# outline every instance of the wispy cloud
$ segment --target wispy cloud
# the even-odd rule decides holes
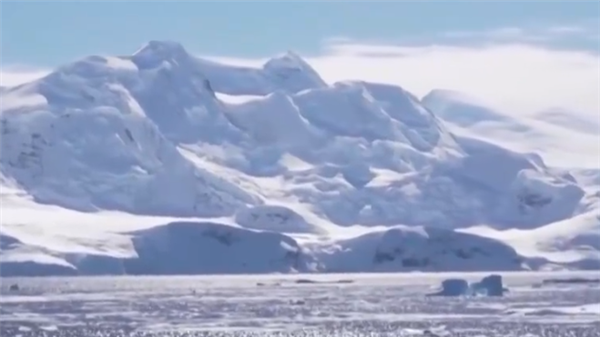
[[[441,34],[441,36],[452,39],[459,39],[482,38],[488,40],[512,40],[533,39],[535,40],[540,38],[537,36],[533,36],[528,34],[524,29],[516,27],[506,27],[492,30],[480,31],[452,31],[446,32]]]
[[[44,76],[51,72],[51,69],[45,69],[37,67],[28,66],[22,65],[13,65],[5,66],[3,65],[0,69],[0,86],[6,86],[8,87],[17,85],[35,80]]]
[[[581,26],[555,26],[547,29],[547,32],[551,34],[566,35],[574,35],[581,34],[585,35],[597,33],[597,32],[590,31],[590,30],[585,27]]]
[[[496,42],[508,42],[515,43],[519,42],[540,43],[559,43],[568,40],[572,41],[574,39],[584,41],[597,40],[600,35],[600,22],[596,20],[590,20],[577,24],[522,27],[503,27],[489,30],[469,31],[451,31],[440,34],[440,37],[451,40],[477,42],[477,41]]]

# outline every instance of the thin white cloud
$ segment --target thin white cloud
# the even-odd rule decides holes
[[[466,41],[511,42],[515,43],[522,42],[541,42],[545,43],[578,39],[588,40],[597,38],[599,34],[599,28],[600,22],[591,20],[577,25],[562,25],[533,27],[505,27],[487,30],[471,31],[451,31],[443,33],[438,37],[456,41]]]
[[[480,31],[451,31],[440,34],[444,37],[455,39],[467,39],[476,38],[505,40],[506,39],[511,40],[536,39],[540,38],[537,36],[533,36],[525,30],[521,28],[515,27],[506,27],[497,29]]]
[[[569,35],[574,34],[584,34],[589,32],[585,27],[579,26],[557,26],[553,27],[550,27],[547,31],[551,33],[558,34],[565,34]]]
[[[34,67],[19,65],[11,65],[9,66],[2,66],[0,69],[0,86],[7,87],[14,86],[29,82],[42,77],[50,73],[51,69],[46,69]]]

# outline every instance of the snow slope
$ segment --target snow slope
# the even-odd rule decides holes
[[[379,272],[402,271],[483,271],[522,270],[528,268],[522,259],[513,248],[493,239],[444,229],[421,227],[394,226],[388,229],[372,231],[357,237],[337,241],[326,249],[321,249],[317,255],[330,270],[338,272]]]
[[[547,263],[545,250],[534,256],[525,248],[513,250],[507,234],[512,230],[533,233],[549,226],[560,227],[596,211],[600,194],[587,184],[594,181],[588,171],[567,171],[546,166],[543,154],[524,152],[477,133],[472,127],[488,120],[504,123],[512,133],[531,126],[516,126],[461,96],[459,101],[434,92],[422,101],[398,86],[355,81],[326,84],[306,62],[291,51],[271,59],[259,68],[246,68],[214,63],[189,54],[178,42],[151,41],[129,57],[91,56],[66,65],[40,80],[2,90],[0,167],[2,192],[2,233],[9,241],[0,254],[9,274],[96,273],[203,273],[406,270],[401,254],[384,263],[376,263],[373,251],[396,252],[398,245],[430,262],[409,269],[443,270],[518,269],[531,267],[526,260],[537,257],[537,268]],[[232,243],[216,245],[204,236],[205,231],[215,231],[239,238]],[[457,244],[483,253],[470,258],[461,258]],[[468,234],[460,233],[484,226],[485,230]],[[292,262],[286,256],[292,252],[300,257]],[[572,250],[568,244],[557,248],[559,252]],[[564,263],[558,257],[549,262]]]
[[[118,274],[141,275],[148,274],[161,275],[242,273],[293,272],[311,271],[313,267],[310,257],[305,255],[296,241],[285,235],[272,232],[256,232],[223,224],[204,222],[173,222],[168,224],[114,236],[110,241],[121,241],[129,243],[130,249],[121,255],[111,254],[101,250],[91,251],[62,250],[58,251],[26,243],[10,235],[3,235],[0,273],[5,276],[105,274]]]
[[[539,227],[531,230],[511,229],[503,231],[494,230],[487,227],[474,227],[460,230],[467,233],[493,238],[501,241],[513,247],[523,256],[534,260],[538,257],[543,257],[547,260],[552,261],[556,265],[548,264],[543,259],[542,264],[551,268],[558,268],[560,264],[575,269],[600,269],[600,212],[596,209],[587,213],[582,214],[570,219]]]

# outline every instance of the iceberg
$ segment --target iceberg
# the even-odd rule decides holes
[[[435,293],[429,294],[426,296],[447,296],[451,297],[466,296],[487,296],[502,297],[508,289],[504,288],[501,275],[493,274],[483,278],[481,281],[469,284],[468,280],[457,278],[442,280],[441,290]]]

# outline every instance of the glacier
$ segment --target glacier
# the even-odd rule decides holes
[[[130,56],[89,56],[58,68],[44,78],[0,91],[1,112],[0,175],[2,219],[0,257],[2,275],[178,274],[332,272],[461,271],[467,270],[592,269],[600,267],[600,233],[598,168],[559,167],[545,163],[543,151],[522,151],[496,138],[480,126],[492,120],[514,134],[534,129],[540,122],[519,123],[460,94],[436,89],[421,99],[398,86],[354,80],[327,84],[308,63],[292,51],[269,59],[262,67],[252,68],[217,63],[191,55],[181,44],[170,41],[151,41]]]

